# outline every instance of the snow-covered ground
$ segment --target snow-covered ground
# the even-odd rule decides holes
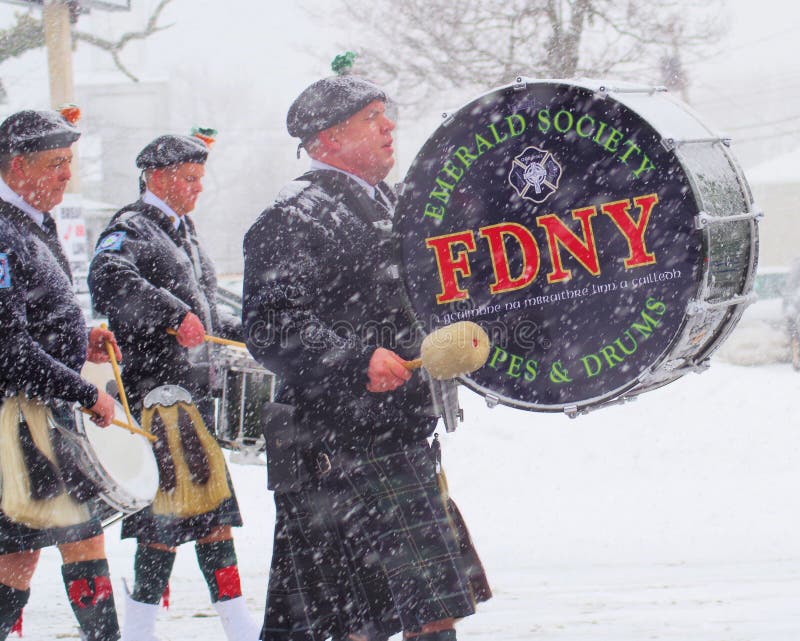
[[[529,639],[543,641],[798,641],[800,635],[800,418],[796,409],[800,377],[786,362],[744,367],[718,357],[708,372],[693,374],[626,405],[605,408],[573,420],[561,415],[527,413],[502,407],[487,409],[482,398],[462,388],[461,399],[467,417],[455,433],[442,435],[444,463],[450,487],[468,523],[496,596],[458,626],[460,640],[482,641]],[[264,467],[229,465],[247,525],[235,532],[245,593],[253,616],[262,616],[274,513],[271,495],[266,491]],[[179,550],[172,582],[172,606],[161,614],[158,631],[163,640],[224,639],[190,544]],[[50,548],[43,553],[25,616],[25,638],[32,641],[79,637],[61,583],[58,553]],[[109,556],[118,600],[120,579],[132,575],[133,543],[119,540],[119,526],[107,530]],[[766,306],[755,306],[752,321],[773,315]],[[761,342],[772,340],[762,326]],[[736,331],[729,346],[738,344]]]

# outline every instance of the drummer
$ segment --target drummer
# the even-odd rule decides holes
[[[302,462],[286,476],[307,477],[297,491],[275,491],[276,523],[264,629],[276,638],[346,638],[350,633],[381,640],[401,630],[418,641],[455,641],[454,620],[474,613],[477,602],[491,596],[483,570],[454,506],[448,511],[438,486],[433,452],[427,440],[436,425],[428,383],[404,367],[418,352],[411,320],[404,310],[390,241],[395,197],[385,179],[394,164],[393,123],[386,110],[387,96],[381,88],[355,75],[320,79],[305,89],[288,109],[287,128],[311,157],[311,170],[289,185],[255,222],[244,237],[244,316],[250,353],[283,380],[278,400],[295,406],[296,441],[282,444],[282,451],[294,447],[294,459]],[[310,619],[297,609],[299,602],[316,615]],[[281,450],[268,453],[268,459],[279,459]]]
[[[213,400],[211,394],[209,355],[204,341],[206,334],[241,340],[241,322],[219,309],[216,303],[216,277],[211,261],[202,247],[190,215],[200,194],[211,137],[161,135],[145,146],[136,158],[136,166],[141,170],[139,199],[117,212],[98,240],[88,279],[94,307],[107,316],[127,355],[122,377],[134,413],[140,412],[143,399],[154,388],[168,384],[181,386],[189,392],[207,427],[213,430]],[[178,545],[195,540],[198,561],[229,639],[257,639],[259,629],[246,610],[241,588],[231,528],[243,524],[232,487],[229,497],[212,510],[187,518],[153,513],[150,507],[124,519],[121,536],[138,540],[133,593],[127,598],[123,638],[132,641],[152,638],[159,603],[171,573]]]
[[[90,514],[87,502],[92,492],[72,482],[80,480],[62,469],[69,464],[47,424],[47,418],[62,400],[90,409],[98,426],[109,426],[114,412],[114,399],[82,378],[78,372],[86,360],[96,363],[108,361],[105,342],[109,340],[120,358],[112,333],[95,327],[89,333],[72,287],[70,267],[62,249],[50,210],[61,202],[71,175],[72,146],[81,132],[58,112],[25,110],[13,114],[0,124],[0,399],[0,476],[3,480],[0,516],[0,639],[6,639],[29,597],[31,579],[43,547],[57,545],[63,559],[62,574],[70,602],[85,639],[96,641],[119,640],[119,630],[100,520]]]

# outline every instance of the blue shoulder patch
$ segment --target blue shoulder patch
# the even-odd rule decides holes
[[[101,240],[96,249],[95,254],[104,251],[118,251],[121,247],[124,240],[127,234],[125,231],[117,231],[110,234]]]
[[[6,253],[0,253],[0,289],[10,288],[12,284],[10,264]]]

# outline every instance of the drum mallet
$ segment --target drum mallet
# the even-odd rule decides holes
[[[121,377],[121,373],[115,355],[113,347],[110,341],[106,340],[105,344],[114,375],[121,403],[125,412],[128,423],[127,428],[132,432],[150,436],[145,432],[134,427],[134,421],[131,414]],[[107,325],[103,323],[99,326],[103,329],[107,329]]]
[[[438,380],[450,379],[473,372],[483,366],[488,358],[490,344],[488,335],[478,324],[468,321],[461,321],[440,328],[430,333],[422,342],[420,358],[405,363],[405,367],[410,370],[424,367],[431,377]]]
[[[245,343],[215,336],[206,334],[204,334],[204,341],[211,342],[223,345],[226,345],[242,349],[248,349]],[[166,332],[173,336],[177,335],[177,330],[171,328],[167,328]]]

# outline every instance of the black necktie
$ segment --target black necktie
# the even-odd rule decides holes
[[[387,217],[391,218],[391,207],[386,198],[381,191],[377,188],[375,188],[374,195],[374,199],[383,213],[385,213]]]
[[[59,238],[55,221],[50,212],[43,212],[42,228],[47,238],[47,243],[65,273],[72,282],[72,276],[68,260],[65,254]]]
[[[57,230],[55,220],[49,212],[43,212],[43,217],[42,226],[45,231],[49,236],[53,237],[57,237]]]

